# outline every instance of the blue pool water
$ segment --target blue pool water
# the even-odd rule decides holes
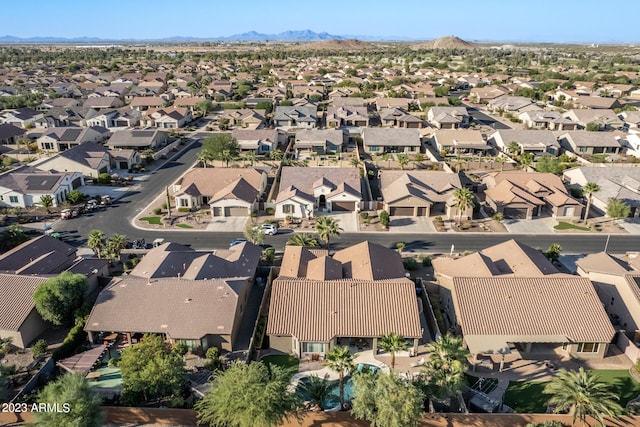
[[[325,410],[337,407],[340,403],[339,396],[339,380],[334,380],[329,382],[332,384],[332,388],[330,396],[324,400],[322,406]],[[354,386],[352,374],[344,376],[344,397],[345,403],[350,403],[354,397],[353,388]],[[356,368],[353,372],[365,372],[368,370],[375,374],[380,369],[374,365],[364,364],[358,364]],[[305,401],[309,400],[309,396],[304,388],[298,385],[297,389],[302,395]],[[299,380],[299,384],[309,384],[308,377],[303,377]]]

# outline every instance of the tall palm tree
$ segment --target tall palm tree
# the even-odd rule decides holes
[[[349,348],[346,346],[337,346],[327,353],[326,360],[324,363],[328,368],[339,374],[339,396],[341,407],[344,407],[344,375],[354,368],[353,355],[349,352]]]
[[[212,156],[208,150],[201,150],[197,157],[197,160],[201,162],[204,168],[206,168],[208,163],[208,162],[212,160]]]
[[[601,190],[600,186],[596,183],[592,182],[589,182],[582,186],[582,193],[586,196],[587,200],[587,205],[585,211],[584,220],[582,221],[587,222],[592,201],[592,194]]]
[[[321,239],[327,243],[327,249],[330,250],[330,237],[340,237],[340,232],[344,230],[339,226],[339,221],[329,216],[321,216],[316,219],[315,224],[315,229]]]
[[[396,352],[403,351],[407,349],[407,343],[406,338],[394,332],[392,332],[382,337],[379,341],[378,345],[382,350],[391,354],[391,369],[395,368],[395,356]]]
[[[519,160],[524,169],[527,170],[533,163],[534,158],[533,154],[529,153],[522,153]]]
[[[562,368],[557,374],[545,387],[543,393],[550,394],[549,404],[554,405],[554,412],[562,412],[573,408],[573,425],[578,418],[584,424],[588,416],[594,417],[604,426],[603,415],[612,416],[623,411],[618,403],[619,397],[616,393],[612,392],[607,384],[599,381],[599,376],[592,371],[586,371],[581,367],[578,371],[568,371]]]
[[[251,150],[247,152],[244,157],[245,161],[249,162],[250,166],[253,167],[257,160],[257,156],[255,151]]]
[[[287,241],[285,245],[296,246],[302,246],[315,247],[319,246],[317,239],[312,235],[308,233],[297,233]]]
[[[92,249],[95,255],[99,258],[101,257],[101,253],[105,243],[105,233],[100,230],[92,230],[89,235],[87,243],[88,247]]]
[[[508,148],[507,150],[510,154],[515,155],[520,154],[521,152],[521,148],[517,141],[511,141],[508,146]]]
[[[450,397],[452,408],[456,399],[456,395],[461,391],[465,384],[465,378],[464,373],[468,360],[469,352],[464,345],[462,339],[449,334],[439,336],[438,340],[430,343],[427,350],[430,354],[428,360],[425,364],[423,369],[428,379],[428,383],[433,387],[435,396],[442,398]]]
[[[40,199],[39,204],[43,207],[45,208],[47,213],[50,213],[50,209],[53,205],[54,200],[52,195],[44,195],[40,197]]]
[[[454,205],[458,212],[458,224],[460,224],[462,217],[462,213],[468,209],[468,208],[473,206],[474,195],[469,189],[465,188],[460,188],[453,191]]]

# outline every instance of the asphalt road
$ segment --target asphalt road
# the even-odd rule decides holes
[[[141,230],[132,226],[131,219],[164,190],[165,186],[171,184],[195,163],[200,147],[200,142],[195,142],[152,174],[149,180],[141,182],[140,189],[128,193],[108,208],[70,220],[55,223],[53,228],[60,233],[65,241],[76,246],[85,245],[89,232],[94,229],[100,229],[109,236],[116,233],[125,235],[128,239],[144,238],[148,242],[160,237],[168,241],[191,245],[194,249],[212,249],[227,248],[232,239],[243,236],[236,232],[174,231],[152,230]],[[476,251],[512,238],[539,249],[546,249],[553,243],[559,243],[563,248],[563,253],[590,253],[604,250],[608,235],[574,235],[570,234],[528,235],[480,233],[452,233],[398,234],[384,232],[380,233],[345,233],[340,238],[332,239],[331,249],[340,249],[367,240],[392,248],[401,241],[406,243],[405,252],[449,253],[453,244],[455,253],[467,250]],[[611,235],[608,245],[608,252],[621,253],[640,250],[639,237],[627,234]],[[265,243],[270,244],[279,249],[283,248],[288,238],[294,234],[292,230],[281,230],[280,234],[273,236],[266,236]]]

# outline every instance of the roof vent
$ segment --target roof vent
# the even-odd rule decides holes
[[[192,300],[191,298],[186,298],[185,301],[185,303],[189,303],[193,301]]]

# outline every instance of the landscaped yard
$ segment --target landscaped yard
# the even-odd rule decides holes
[[[177,226],[176,227],[187,229],[192,229],[193,227],[193,226],[186,224],[180,223],[175,225]]]
[[[265,363],[268,366],[272,365],[279,366],[286,369],[288,371],[293,375],[298,372],[299,366],[299,359],[289,355],[269,355],[262,358],[261,361]]]
[[[151,217],[143,217],[138,220],[143,221],[145,221],[153,225],[161,225],[161,217],[157,216],[153,216]]]
[[[511,382],[504,396],[504,403],[519,413],[544,413],[546,410],[546,404],[550,396],[542,393],[547,382]],[[610,384],[612,390],[616,395],[620,396],[619,404],[624,408],[627,402],[637,397],[640,393],[640,383],[636,382],[626,370],[595,370],[601,381]]]
[[[590,228],[586,227],[584,227],[561,221],[555,226],[554,227],[555,230],[563,231],[564,230],[573,230],[586,231],[590,231]]]

